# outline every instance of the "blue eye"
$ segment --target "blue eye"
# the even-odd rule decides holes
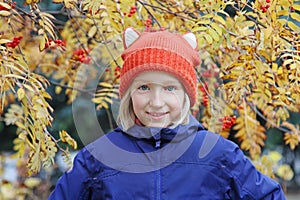
[[[145,91],[150,89],[147,85],[143,85],[139,87],[138,86],[138,90],[142,90]]]
[[[168,91],[173,91],[177,88],[174,86],[167,86],[165,89]]]

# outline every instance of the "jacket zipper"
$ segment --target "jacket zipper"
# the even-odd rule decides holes
[[[156,177],[157,175],[156,184],[156,198],[157,200],[161,200],[161,178],[160,163],[161,165],[160,161],[161,157],[160,155],[160,151],[159,150],[158,159],[158,163],[157,163],[159,167],[156,171]],[[160,149],[161,145],[161,140],[156,140],[155,143],[155,147],[156,149]]]

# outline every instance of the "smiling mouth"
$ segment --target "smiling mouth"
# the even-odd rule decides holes
[[[154,112],[146,112],[146,113],[150,118],[155,119],[160,119],[167,115],[169,113],[167,112],[158,112],[160,113]]]

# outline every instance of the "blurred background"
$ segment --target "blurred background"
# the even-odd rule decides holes
[[[38,173],[28,176],[27,159],[20,159],[16,154],[17,150],[15,146],[20,145],[17,140],[17,127],[14,125],[7,125],[4,120],[3,116],[0,116],[0,200],[17,200],[26,199],[35,200],[47,199],[57,180],[61,176],[64,171],[68,170],[70,166],[61,151],[54,158],[54,164],[49,166],[43,166]],[[266,133],[267,138],[261,149],[261,158],[254,162],[258,169],[267,174],[274,174],[274,178],[282,185],[287,195],[288,200],[300,200],[300,152],[298,142],[292,150],[289,145],[285,144],[285,131],[277,128],[267,128]],[[53,81],[47,89],[47,93],[53,98],[48,101],[54,111],[52,115],[53,119],[52,126],[48,128],[55,138],[60,138],[59,132],[64,129],[77,143],[77,150],[68,147],[72,143],[60,144],[63,149],[67,148],[70,154],[71,161],[78,151],[86,144],[96,139],[98,135],[84,137],[78,134],[73,117],[74,111],[70,102],[70,96],[66,96],[68,88],[60,87],[60,92],[57,92],[56,78],[49,77],[49,81]],[[55,24],[61,31],[69,18],[66,12],[61,12],[63,8],[63,4],[56,4],[51,1],[43,0],[38,2],[41,9],[52,14],[55,18]],[[96,111],[97,118],[105,134],[117,126],[113,116],[115,111],[110,105],[108,105]],[[89,99],[80,98],[77,102],[77,110],[86,124],[86,133],[93,132],[93,130],[89,130],[89,113],[87,113]],[[297,125],[297,132],[299,136],[300,113],[290,111],[288,121],[289,123]],[[20,13],[29,13],[28,4],[29,0],[25,1],[18,0],[16,3]],[[242,144],[234,135],[238,132],[232,128],[228,129],[227,137],[238,144]],[[200,120],[205,115],[211,114],[200,109],[195,115]],[[262,125],[266,125],[266,119],[258,116],[257,119]],[[236,10],[230,9],[225,10],[233,17]],[[139,1],[128,1],[128,8],[134,8],[130,5],[135,4]],[[149,19],[146,23],[147,28],[150,28]],[[0,3],[0,11],[5,10]],[[245,151],[245,154],[250,157],[249,151]],[[59,62],[59,58],[50,62]],[[0,1],[1,3],[6,2],[13,3],[9,1]],[[204,119],[203,123],[209,125]],[[90,41],[86,41],[88,44],[93,43]],[[5,108],[4,113],[9,109]],[[88,63],[88,60],[83,61]],[[197,1],[190,1],[195,3]],[[295,24],[299,24],[299,21]]]

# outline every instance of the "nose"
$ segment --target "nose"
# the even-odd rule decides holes
[[[151,106],[156,107],[162,107],[164,104],[164,100],[163,95],[159,90],[155,90],[151,93],[150,104]]]

